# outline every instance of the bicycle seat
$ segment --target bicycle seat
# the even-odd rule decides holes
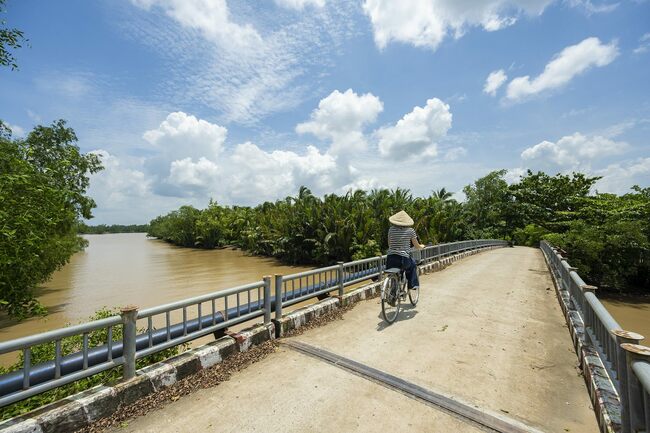
[[[385,273],[393,273],[397,274],[401,272],[402,270],[399,268],[390,268],[385,270]]]

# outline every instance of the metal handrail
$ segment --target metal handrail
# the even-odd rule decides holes
[[[597,351],[619,396],[622,433],[650,431],[650,348],[637,345],[644,336],[628,331],[624,331],[595,294],[596,287],[586,284],[573,267],[569,264],[560,251],[544,239],[539,245],[556,280],[559,288],[568,298],[570,313],[577,313],[583,321],[587,343]]]
[[[0,407],[19,401],[37,394],[119,366],[124,366],[123,377],[128,379],[134,376],[136,359],[185,343],[225,328],[263,316],[265,325],[270,323],[273,311],[277,320],[282,317],[282,308],[336,291],[343,296],[345,287],[379,277],[385,266],[386,256],[378,256],[283,276],[275,275],[275,293],[271,295],[271,277],[265,277],[260,281],[137,311],[137,307],[126,307],[116,316],[24,337],[0,343],[0,354],[23,351],[23,368],[0,376]],[[475,240],[448,243],[431,246],[419,251],[424,264],[458,252],[490,246],[505,246],[506,242],[499,240]],[[54,344],[54,359],[35,365],[31,364],[31,352],[34,347],[43,344]],[[62,355],[62,343],[64,338],[82,336],[83,347],[80,352]],[[97,347],[89,347],[90,333],[106,329],[107,340]],[[113,328],[122,327],[122,340],[113,339]],[[173,323],[172,317],[173,313],[182,314],[182,321]],[[154,318],[160,319],[165,324],[157,330],[154,326]],[[137,334],[138,321],[145,322],[144,332]],[[195,317],[189,317],[192,309],[196,311]]]

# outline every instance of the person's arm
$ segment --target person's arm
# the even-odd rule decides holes
[[[415,235],[411,240],[412,245],[417,249],[421,249],[425,248],[425,245],[419,243],[419,241],[417,237],[417,235]]]

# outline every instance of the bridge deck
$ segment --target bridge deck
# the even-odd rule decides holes
[[[398,377],[432,391],[454,397],[493,414],[501,415],[547,432],[596,432],[598,428],[583,380],[577,369],[577,360],[541,252],[536,249],[519,247],[494,250],[461,260],[446,270],[421,277],[422,289],[419,305],[401,312],[397,323],[386,327],[381,319],[378,299],[362,302],[338,321],[293,338]],[[482,431],[474,424],[326,362],[290,349],[285,345],[266,359],[233,376],[231,380],[213,388],[199,391],[121,427],[118,431],[185,432],[190,428],[195,431],[281,431],[294,432],[317,431],[386,431],[467,432]]]

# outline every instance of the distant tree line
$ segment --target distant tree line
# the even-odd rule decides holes
[[[147,233],[149,230],[149,224],[141,224],[123,225],[117,224],[109,225],[103,224],[91,226],[84,223],[80,223],[77,230],[79,234],[98,234],[121,233]]]
[[[601,287],[624,291],[640,290],[650,292],[650,188],[633,187],[629,193],[622,195],[590,193],[598,177],[589,177],[580,173],[550,175],[530,171],[517,182],[509,185],[505,179],[506,170],[492,172],[464,188],[465,202],[458,202],[443,188],[426,197],[415,197],[405,189],[362,191],[352,191],[344,195],[329,194],[321,198],[313,195],[309,189],[302,187],[297,195],[253,207],[239,206],[224,206],[212,201],[203,211],[187,205],[150,221],[149,235],[183,247],[212,248],[229,245],[236,246],[255,254],[276,257],[287,263],[323,265],[381,254],[387,249],[388,216],[404,208],[413,218],[422,242],[440,243],[466,239],[497,238],[510,240],[519,245],[538,246],[540,239],[547,239],[568,252],[571,264],[578,267],[582,277]]]

